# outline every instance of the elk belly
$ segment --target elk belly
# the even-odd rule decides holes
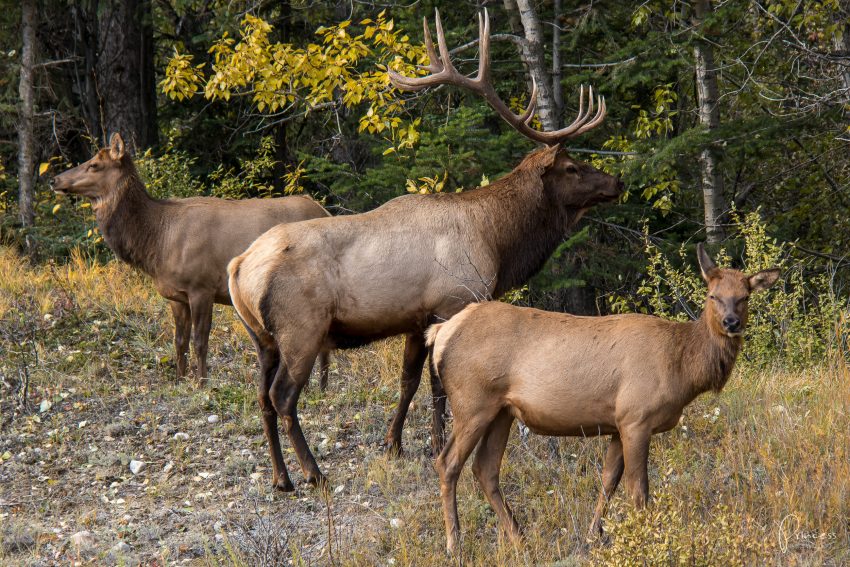
[[[531,430],[539,434],[563,436],[594,436],[615,433],[616,429],[614,414],[614,402],[616,395],[607,384],[601,384],[582,378],[573,378],[557,375],[543,376],[534,376],[516,377],[509,392],[506,396],[506,400],[514,416],[521,421]]]

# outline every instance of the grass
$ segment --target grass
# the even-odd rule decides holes
[[[101,266],[78,254],[65,265],[30,266],[8,249],[0,248],[0,563],[30,565],[79,561],[92,564],[299,565],[446,565],[438,483],[429,452],[430,400],[426,378],[415,400],[404,434],[406,458],[387,458],[380,447],[396,403],[402,341],[396,338],[334,356],[329,391],[322,394],[314,382],[303,395],[300,413],[304,430],[332,484],[327,495],[302,486],[292,495],[269,490],[270,466],[252,382],[256,367],[249,341],[229,308],[216,309],[210,356],[211,384],[205,390],[174,379],[169,311],[147,280],[116,261]],[[633,511],[622,491],[615,496],[606,524],[611,539],[607,545],[589,544],[584,537],[597,496],[605,440],[523,438],[513,432],[502,472],[505,494],[525,529],[525,542],[517,548],[499,536],[496,521],[468,469],[462,475],[458,493],[465,565],[627,565],[840,565],[850,563],[850,369],[838,353],[803,370],[739,366],[722,395],[706,395],[687,408],[679,428],[653,439],[650,463],[652,505],[644,512]],[[72,533],[89,529],[97,541],[91,549],[77,551],[68,542]],[[297,484],[303,477],[285,440],[286,461]],[[146,462],[137,476],[128,471],[130,459]]]

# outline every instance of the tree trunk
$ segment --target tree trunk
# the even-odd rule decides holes
[[[19,211],[21,223],[26,228],[34,225],[34,207],[33,203],[34,183],[33,153],[34,145],[34,128],[33,124],[34,106],[33,71],[35,60],[35,34],[37,9],[35,0],[23,0],[21,4],[22,24],[21,32],[22,44],[19,90],[20,102],[17,128],[19,145],[18,157]],[[32,251],[32,243],[28,235],[26,241],[28,250]]]
[[[723,195],[723,180],[718,165],[718,160],[712,148],[706,147],[700,154],[699,159],[704,206],[704,217],[708,243],[718,243],[725,237],[722,218],[726,208]],[[720,122],[718,100],[718,91],[713,49],[710,43],[698,37],[694,43],[695,70],[700,123],[710,131],[718,128]],[[710,0],[697,0],[694,4],[694,23],[697,33],[705,33],[705,30],[700,28],[705,16],[711,11]]]
[[[155,81],[153,73],[153,39],[150,0],[121,0],[101,3],[98,15],[98,45],[97,62],[95,66],[95,80],[102,122],[100,134],[105,142],[112,133],[119,131],[132,149],[145,148],[156,142],[156,130]]]
[[[552,78],[553,100],[555,108],[555,114],[557,122],[557,128],[561,128],[564,105],[563,98],[563,92],[561,83],[562,75],[560,51],[561,41],[561,24],[562,4],[561,0],[554,0],[553,26],[552,45]]]
[[[544,52],[544,37],[540,21],[534,9],[532,0],[516,0],[516,4],[522,24],[527,45],[522,54],[524,62],[527,66],[530,74],[536,83],[538,91],[537,98],[537,113],[544,130],[549,131],[558,129],[558,121],[552,91],[551,79],[546,71],[546,64]]]

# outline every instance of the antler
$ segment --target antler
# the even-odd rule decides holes
[[[388,71],[390,79],[395,87],[404,91],[418,91],[430,86],[445,84],[461,87],[481,95],[502,118],[523,135],[533,140],[550,145],[554,145],[587,131],[599,125],[606,115],[605,97],[597,96],[597,112],[591,119],[594,108],[594,99],[592,86],[589,90],[589,105],[584,109],[585,93],[584,85],[580,90],[580,105],[577,117],[570,125],[557,131],[545,132],[536,130],[529,125],[536,111],[537,91],[537,84],[532,77],[532,91],[529,104],[525,111],[519,115],[515,114],[499,97],[490,81],[490,27],[488,14],[485,7],[483,19],[478,13],[480,46],[479,67],[477,76],[473,79],[460,74],[452,64],[438,10],[435,18],[439,53],[439,57],[435,50],[426,18],[423,18],[424,40],[430,63],[426,68],[432,74],[424,77],[406,77],[392,70]]]

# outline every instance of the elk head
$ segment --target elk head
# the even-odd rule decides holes
[[[761,271],[749,276],[738,270],[717,267],[700,242],[697,246],[698,259],[702,275],[708,286],[708,293],[704,315],[707,319],[711,329],[717,334],[734,338],[742,336],[748,320],[748,300],[751,293],[769,288],[775,284],[781,272],[777,267]]]
[[[405,77],[389,69],[388,73],[393,86],[404,91],[417,91],[430,86],[447,84],[464,88],[482,96],[499,115],[522,135],[534,141],[546,144],[548,148],[529,157],[541,160],[540,167],[545,189],[561,207],[574,208],[588,208],[596,204],[617,199],[623,191],[623,184],[619,179],[604,173],[589,165],[570,158],[559,145],[566,140],[588,131],[601,123],[606,115],[605,97],[596,96],[596,110],[594,114],[594,97],[592,87],[586,92],[581,86],[578,115],[571,124],[557,131],[546,132],[537,130],[530,125],[535,113],[537,101],[537,86],[532,77],[532,91],[528,107],[522,114],[516,115],[501,99],[490,82],[490,24],[486,8],[483,15],[478,14],[480,46],[478,75],[474,78],[466,77],[456,70],[451,61],[438,9],[435,18],[439,51],[438,55],[431,38],[427,20],[423,18],[424,40],[430,63],[426,68],[431,74],[424,77]]]
[[[125,144],[119,133],[114,133],[111,138],[109,147],[101,149],[88,161],[78,166],[53,177],[50,182],[51,188],[58,193],[79,195],[98,201],[107,196],[116,186],[126,171],[124,162],[125,152]]]
[[[551,165],[546,168],[542,176],[544,188],[548,194],[553,195],[555,201],[564,207],[572,209],[586,209],[598,204],[618,199],[623,190],[623,184],[619,179],[603,172],[588,164],[572,159],[565,150],[555,146],[550,150],[555,152]]]

